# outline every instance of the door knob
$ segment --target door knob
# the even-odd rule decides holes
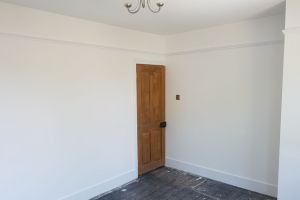
[[[167,124],[167,122],[163,121],[165,122],[161,122],[160,124],[160,128],[166,128]]]

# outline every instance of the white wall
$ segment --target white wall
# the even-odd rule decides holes
[[[232,24],[227,24],[219,26],[178,34],[168,36],[166,41],[168,54],[174,54],[183,53],[202,50],[213,50],[224,47],[226,48],[230,47],[234,48],[244,46],[267,44],[282,41],[282,33],[281,31],[284,27],[284,15],[276,15],[274,16],[268,17],[255,20],[250,20]]]
[[[300,1],[296,0],[287,0],[286,3],[286,20],[285,25],[286,29],[295,28],[299,28],[300,22],[299,23],[300,15],[299,9],[300,5]]]
[[[199,31],[164,37],[157,35],[133,31],[22,7],[0,3],[0,161],[0,199],[13,200],[17,199],[30,200],[40,199],[49,200],[85,200],[131,180],[137,177],[135,69],[135,63],[167,64],[167,158],[168,165],[243,187],[272,195],[276,194],[280,110],[283,42],[280,32],[284,23],[283,16],[277,16],[211,28]],[[182,94],[182,101],[175,101],[175,94]]]
[[[108,25],[93,22],[74,18],[28,8],[24,9],[24,7],[16,6],[9,4],[1,3],[0,10],[1,8],[0,17],[0,33],[5,33],[47,39],[73,42],[83,44],[90,44],[102,47],[114,47],[118,49],[134,50],[152,53],[165,53],[165,42],[164,38],[158,35],[130,30]]]
[[[15,200],[19,199],[28,200],[84,200],[123,184],[137,177],[136,154],[136,119],[135,86],[135,64],[140,62],[164,64],[164,56],[158,54],[164,50],[164,41],[160,36],[121,29],[77,19],[11,5],[0,3],[0,139],[0,200]]]
[[[284,61],[283,89],[282,108],[281,132],[280,157],[279,184],[278,200],[290,200],[299,199],[300,173],[300,127],[299,123],[300,115],[300,108],[299,104],[300,100],[300,81],[299,77],[300,73],[300,61],[299,57],[300,47],[300,1],[296,0],[287,0],[286,17],[285,43],[284,54],[285,54]]]
[[[167,59],[167,119],[168,123],[167,136],[167,165],[231,184],[274,196],[276,196],[277,190],[278,158],[280,123],[282,69],[283,57],[283,37],[281,32],[284,27],[284,15],[220,26],[198,31],[169,36],[167,40],[169,55]],[[183,96],[181,101],[174,100],[177,93]]]

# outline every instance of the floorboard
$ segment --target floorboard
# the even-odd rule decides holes
[[[187,173],[177,170],[169,168],[160,168],[141,177],[135,181],[114,190],[106,194],[94,198],[91,200],[277,200],[274,198],[257,193],[219,182]]]

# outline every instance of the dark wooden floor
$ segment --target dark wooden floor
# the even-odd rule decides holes
[[[148,174],[129,184],[115,190],[110,193],[93,198],[93,200],[275,200],[275,198],[270,197],[236,187],[201,177],[196,176],[180,171],[168,168],[161,168]]]

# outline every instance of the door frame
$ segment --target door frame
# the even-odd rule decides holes
[[[165,121],[165,94],[165,78],[166,70],[164,65],[148,64],[136,64],[136,107],[137,127],[136,125],[137,131],[137,135],[136,133],[137,139],[137,155],[138,175],[140,176],[144,174],[144,173],[141,168],[142,155],[139,153],[141,152],[140,149],[141,148],[139,144],[139,119],[140,113],[139,115],[140,107],[140,96],[139,98],[140,91],[139,78],[138,74],[141,67],[148,67],[146,66],[153,67],[159,67],[162,71],[162,75],[161,79],[163,84],[162,87],[162,95],[163,93],[162,100],[162,121]],[[166,148],[165,141],[166,141],[165,136],[165,128],[162,128],[162,166],[166,165],[165,164],[165,146]]]

